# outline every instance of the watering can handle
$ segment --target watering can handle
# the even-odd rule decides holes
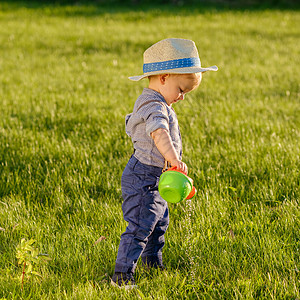
[[[174,166],[170,168],[166,171],[176,171],[181,173],[185,175],[187,175],[187,173],[182,171],[178,170],[177,166]]]

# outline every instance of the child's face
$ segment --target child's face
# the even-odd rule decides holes
[[[195,74],[173,74],[163,75],[161,76],[165,76],[164,84],[162,84],[160,88],[160,92],[163,96],[165,99],[168,105],[170,105],[184,99],[185,94],[197,88],[201,82],[202,77],[202,73],[197,73]]]

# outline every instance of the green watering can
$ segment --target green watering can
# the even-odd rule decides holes
[[[166,201],[170,203],[178,203],[184,200],[191,199],[196,195],[197,191],[193,185],[193,180],[185,173],[181,171],[177,170],[177,167],[172,167],[165,172],[160,176],[158,188],[160,194],[162,198]]]

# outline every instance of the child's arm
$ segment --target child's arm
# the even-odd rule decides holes
[[[159,151],[164,157],[168,162],[170,162],[172,167],[175,166],[180,170],[187,173],[188,169],[186,164],[183,162],[179,160],[178,156],[174,147],[170,136],[167,130],[162,128],[159,128],[151,133],[151,137],[152,137],[155,143],[155,144]]]

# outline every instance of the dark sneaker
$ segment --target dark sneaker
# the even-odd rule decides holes
[[[167,269],[164,265],[160,265],[156,267],[162,271],[168,270]]]
[[[154,269],[162,271],[166,271],[168,269],[163,265],[150,265],[152,266],[147,265],[143,264],[145,265],[142,265],[145,270],[149,270],[150,271],[152,269]]]
[[[161,271],[166,270],[166,267],[161,263],[163,262],[159,261],[155,258],[156,259],[151,259],[151,257],[142,257],[142,263],[145,268],[151,268],[160,269]]]
[[[126,290],[131,289],[137,288],[133,275],[133,273],[129,272],[127,273],[123,273],[115,272],[111,280],[111,284],[114,286],[121,288],[125,288]]]

